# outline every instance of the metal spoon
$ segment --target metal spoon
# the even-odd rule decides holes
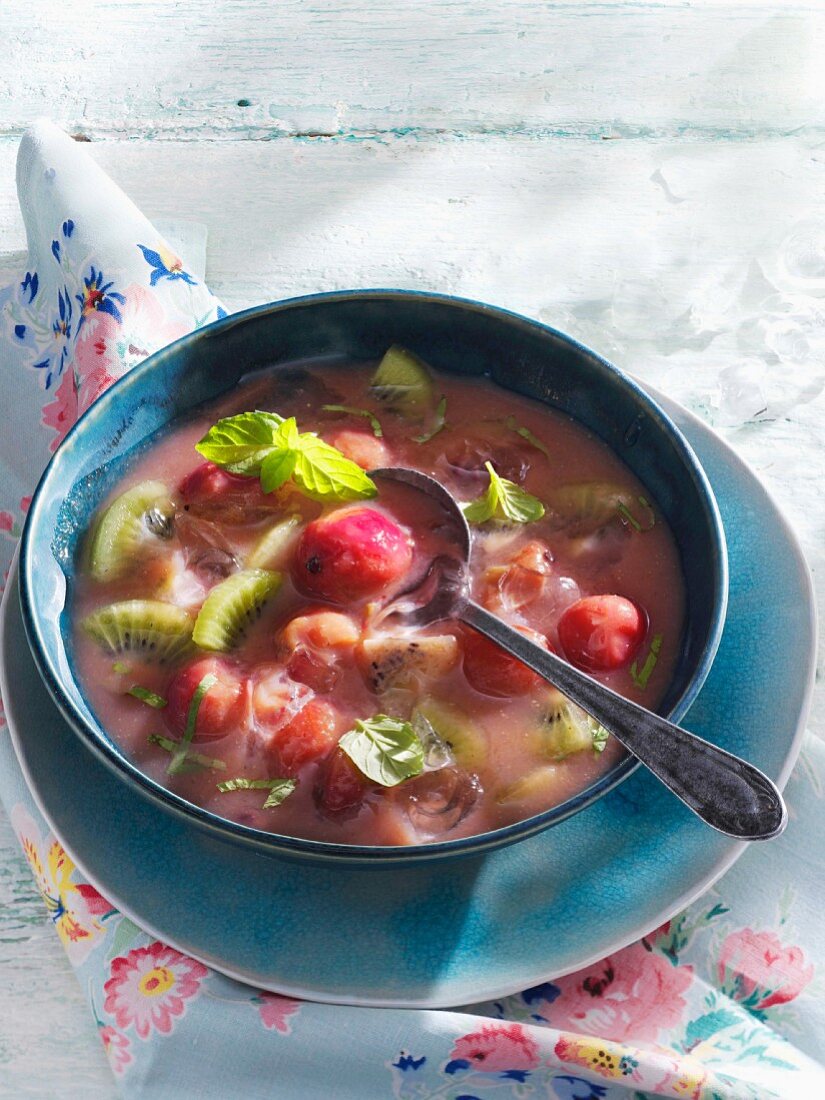
[[[767,839],[782,833],[788,818],[782,796],[773,782],[754,766],[623,697],[536,644],[470,598],[468,576],[471,536],[467,521],[453,496],[433,478],[409,468],[393,467],[371,471],[371,477],[399,482],[423,493],[441,505],[450,528],[454,529],[456,556],[438,556],[431,564],[427,580],[417,586],[421,592],[432,588],[430,599],[405,614],[407,621],[422,625],[447,619],[457,619],[481,632],[535,671],[593,717],[644,764],[701,819],[722,833],[743,840]]]

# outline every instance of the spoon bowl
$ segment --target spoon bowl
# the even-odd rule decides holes
[[[409,624],[424,625],[449,619],[458,620],[483,634],[544,678],[594,718],[657,776],[665,785],[708,825],[727,835],[743,840],[769,839],[781,833],[787,822],[787,810],[777,786],[761,770],[622,696],[539,645],[471,599],[469,588],[469,565],[472,537],[468,522],[453,495],[434,478],[406,467],[386,467],[371,471],[372,478],[399,482],[426,496],[441,508],[454,553],[433,558],[424,580],[403,595],[408,603],[399,612]],[[417,591],[424,595],[423,602],[414,605],[410,599]]]

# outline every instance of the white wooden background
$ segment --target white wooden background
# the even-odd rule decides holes
[[[33,119],[46,114],[88,144],[89,151],[152,217],[187,217],[209,226],[208,276],[230,309],[309,290],[362,286],[424,287],[487,299],[554,323],[681,399],[722,429],[782,501],[809,554],[821,605],[825,591],[825,514],[821,503],[825,430],[825,7],[820,3],[554,3],[544,0],[57,0],[0,0],[0,282],[16,273],[25,241],[13,184],[17,138]],[[49,928],[6,821],[0,822],[0,1097],[107,1098],[115,1091],[78,989]],[[825,693],[819,690],[811,723],[825,733]]]

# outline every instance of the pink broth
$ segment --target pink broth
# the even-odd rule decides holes
[[[477,499],[488,486],[485,461],[545,503],[546,514],[534,523],[473,527],[472,580],[474,597],[513,624],[536,632],[563,656],[558,627],[563,612],[585,596],[619,595],[642,609],[644,638],[621,667],[592,673],[603,683],[651,708],[663,697],[679,655],[684,609],[683,579],[674,538],[647,491],[607,447],[578,424],[551,409],[482,380],[436,375],[435,391],[446,396],[446,426],[425,443],[413,441],[422,428],[385,408],[368,390],[374,365],[339,365],[325,361],[253,376],[220,401],[177,424],[137,459],[103,506],[140,481],[159,480],[167,487],[176,507],[172,537],[160,538],[147,531],[145,548],[116,580],[100,581],[79,570],[73,603],[75,659],[85,694],[104,728],[140,769],[163,786],[218,815],[258,829],[316,840],[369,845],[424,843],[487,832],[560,804],[591,784],[623,755],[616,741],[563,754],[548,744],[546,717],[563,699],[547,684],[496,676],[500,696],[476,690],[464,670],[468,630],[451,621],[414,630],[385,615],[387,606],[445,547],[437,519],[407,490],[381,482],[377,499],[323,506],[285,488],[265,496],[252,479],[216,482],[187,504],[180,484],[204,462],[193,446],[219,418],[258,408],[296,417],[300,431],[314,431],[363,466],[406,465],[433,475],[461,501]],[[79,626],[86,616],[109,603],[130,599],[161,599],[197,613],[211,587],[243,564],[264,531],[290,512],[301,515],[281,564],[282,587],[228,653],[191,653],[169,666],[153,663],[130,652],[112,654]],[[400,527],[412,548],[412,565],[374,597],[334,603],[299,593],[291,575],[302,529],[318,516],[358,508],[376,511]],[[357,720],[384,714],[409,721],[423,699],[431,726],[453,753],[450,762],[388,788],[368,781],[336,745]],[[186,666],[211,658],[230,671],[238,690],[222,711],[218,697],[200,712],[191,749],[226,766],[202,766],[169,776],[170,752],[149,740],[151,734],[181,739],[181,710],[172,706],[173,682]],[[398,638],[403,642],[448,637],[434,671],[416,666],[376,686],[363,640]],[[609,512],[595,527],[554,510],[554,492],[564,485],[613,482],[638,505]],[[281,776],[295,779],[295,789],[279,806],[263,809],[267,790],[218,791],[217,784],[230,778],[269,779]],[[324,403],[372,410],[384,434],[378,440],[365,417],[321,411]],[[127,692],[135,683],[171,702],[158,710]],[[342,616],[314,626],[291,621],[320,609]],[[657,637],[658,653],[646,679],[642,671]]]

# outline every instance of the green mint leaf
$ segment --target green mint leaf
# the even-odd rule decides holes
[[[277,413],[254,411],[219,420],[196,445],[195,449],[206,459],[231,472],[255,477],[260,473],[261,465],[272,449],[275,434],[283,419]]]
[[[156,709],[161,709],[167,706],[167,700],[161,696],[138,684],[134,684],[129,688],[127,693]]]
[[[550,457],[550,453],[540,439],[531,432],[529,428],[523,428],[518,423],[517,425],[515,416],[508,416],[504,423],[511,431],[521,436],[522,439],[526,439],[530,446],[535,448],[548,458]]]
[[[425,748],[410,723],[380,714],[366,720],[356,720],[354,728],[341,737],[339,744],[357,767],[367,778],[385,787],[395,786],[404,780],[419,775],[424,768]]]
[[[188,751],[184,765],[179,769],[179,774],[189,770],[189,765],[223,771],[226,767],[225,761],[219,759],[208,757],[196,752]],[[180,747],[179,741],[156,734],[151,734],[148,738],[149,743],[157,745],[171,754],[176,753]]]
[[[322,406],[323,411],[340,413],[364,418],[369,420],[373,433],[376,438],[383,438],[383,431],[379,420],[371,411],[366,409],[342,405],[331,404],[327,404]]]
[[[242,790],[268,790],[269,792],[262,808],[272,808],[281,804],[296,788],[296,781],[286,778],[260,779],[250,779],[246,777],[239,777],[217,784],[218,792],[227,793]]]
[[[377,495],[377,489],[374,483],[362,469],[313,433],[302,433],[299,438],[293,477],[295,483],[304,495],[321,502],[342,501],[371,498]]]
[[[194,691],[188,710],[185,730],[177,750],[173,756],[167,768],[167,774],[172,775],[179,773],[186,760],[191,742],[194,737],[199,709],[204,697],[217,682],[217,677],[210,673],[204,676]]]
[[[630,668],[630,673],[633,680],[637,687],[644,690],[657,663],[663,640],[663,636],[659,634],[655,634],[651,642],[650,650],[640,670],[638,666],[638,662],[634,660]]]
[[[447,399],[445,395],[442,395],[436,408],[433,424],[429,430],[418,436],[413,437],[413,440],[418,443],[424,443],[429,441],[443,429],[446,425],[446,417]]]
[[[475,524],[482,524],[494,519],[510,523],[527,523],[536,521],[544,515],[545,510],[543,504],[535,497],[511,481],[500,477],[495,471],[491,463],[487,462],[485,466],[491,479],[486,494],[462,508],[468,522]]]
[[[595,725],[592,734],[592,743],[595,754],[599,754],[603,752],[605,748],[610,735],[606,729],[600,725]]]

